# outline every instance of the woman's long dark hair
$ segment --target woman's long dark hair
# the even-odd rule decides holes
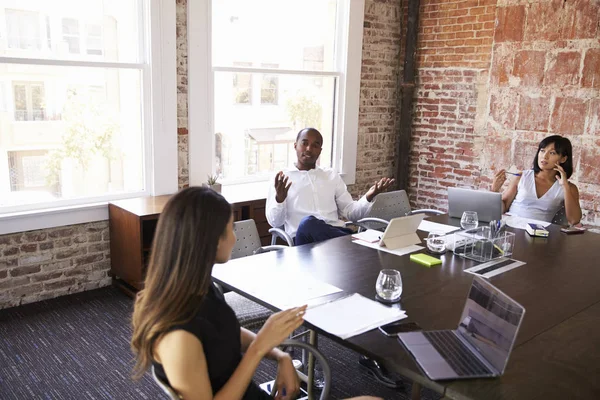
[[[138,293],[135,303],[133,317],[133,332],[131,346],[136,355],[134,378],[140,378],[152,363],[154,342],[174,326],[188,322],[198,310],[203,299],[210,287],[212,270],[220,237],[224,233],[232,212],[230,204],[219,194],[208,188],[190,187],[179,192],[170,199],[161,214],[152,244],[152,250],[145,281],[145,288]]]
[[[572,149],[571,143],[569,139],[559,135],[553,135],[548,137],[547,137],[540,142],[533,163],[533,168],[536,174],[541,170],[538,164],[539,151],[544,148],[553,143],[556,152],[562,156],[567,156],[567,160],[563,163],[560,163],[560,165],[565,171],[569,179],[573,172]]]

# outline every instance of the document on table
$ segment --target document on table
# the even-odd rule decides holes
[[[213,267],[213,276],[218,279],[222,279],[232,286],[280,309],[285,309],[306,304],[308,300],[341,292],[340,288],[321,281],[301,270],[282,268],[277,268],[270,266],[248,268],[243,264],[235,267],[235,274],[230,270],[225,273],[225,270],[232,265],[223,264]]]
[[[460,229],[459,227],[432,222],[427,220],[423,220],[419,225],[418,230],[429,232],[435,231],[447,234],[456,231]]]
[[[366,230],[352,235],[352,239],[355,239],[365,241],[371,243],[379,242],[383,234],[384,233],[377,230],[369,229]]]
[[[358,294],[353,295],[334,301],[310,308],[306,312],[304,319],[310,323],[342,339],[346,339],[360,334],[389,323],[406,318],[407,316],[405,311],[395,308],[388,307]]]
[[[379,243],[371,243],[361,240],[354,240],[353,243],[361,245],[372,248],[378,250],[383,251],[394,254],[400,256],[414,252],[420,250],[425,247],[417,245],[412,245],[394,250],[386,248],[385,246],[380,246]]]
[[[550,222],[533,219],[521,217],[514,215],[506,214],[502,216],[502,220],[509,226],[513,228],[525,230],[528,223],[541,225],[547,227],[552,224]]]
[[[466,272],[484,277],[485,278],[490,278],[526,264],[525,262],[520,261],[512,259],[504,258],[499,258],[499,259],[490,261],[464,270]]]

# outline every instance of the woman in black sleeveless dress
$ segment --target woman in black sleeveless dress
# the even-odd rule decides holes
[[[261,359],[267,357],[277,361],[278,369],[276,398],[290,398],[299,389],[299,381],[289,355],[275,348],[303,323],[304,306],[272,314],[257,335],[241,327],[234,313],[212,282],[211,273],[214,264],[228,261],[236,239],[233,229],[231,206],[221,195],[209,189],[193,187],[182,190],[170,199],[160,217],[152,245],[152,253],[145,281],[145,288],[138,293],[134,307],[132,347],[136,355],[136,376],[140,377],[151,365],[155,365],[156,373],[185,399],[273,399],[252,381],[252,377]]]

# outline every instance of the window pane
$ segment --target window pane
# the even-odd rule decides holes
[[[144,189],[143,165],[144,153],[142,129],[141,74],[140,70],[88,68],[54,67],[27,65],[0,66],[0,80],[10,82],[13,89],[15,113],[0,113],[0,206],[24,204],[43,200],[100,196],[115,193],[136,192]],[[32,81],[14,81],[15,77],[30,76]]]
[[[0,6],[0,15],[5,14],[8,40],[7,48],[0,46],[0,56],[29,58],[76,59],[100,61],[141,63],[146,61],[142,58],[143,34],[146,30],[140,23],[147,0],[54,0],[50,1],[30,0],[12,0],[10,9]]]
[[[41,50],[40,21],[38,12],[12,9],[5,9],[7,31],[8,33],[8,46],[11,49],[36,50]]]
[[[283,69],[312,69],[313,65],[305,65],[305,53],[320,53],[320,69],[335,70],[334,59],[336,28],[336,0],[253,0],[220,0],[212,2],[213,50],[213,64],[221,66],[232,66],[237,59],[252,60],[255,66],[261,63],[276,63]],[[301,27],[306,23],[310,27]]]
[[[235,73],[225,72],[215,72],[215,103],[216,167],[218,173],[222,176],[225,183],[237,180],[254,180],[265,179],[278,170],[292,165],[297,160],[293,144],[299,130],[306,127],[315,127],[322,133],[324,140],[323,149],[318,163],[322,166],[331,166],[331,154],[333,143],[332,133],[334,116],[335,78],[276,74],[268,74],[277,81],[278,101],[273,104],[262,104],[258,101],[243,107],[230,102],[231,84]],[[265,82],[263,74],[249,74],[252,81]]]

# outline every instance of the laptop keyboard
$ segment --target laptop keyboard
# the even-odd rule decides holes
[[[424,331],[423,334],[430,342],[439,353],[448,363],[455,372],[460,376],[483,375],[492,373],[481,361],[477,359],[465,345],[457,338],[453,332],[449,331]]]

